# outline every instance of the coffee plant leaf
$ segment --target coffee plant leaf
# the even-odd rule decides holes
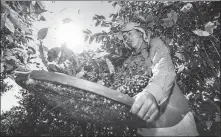
[[[192,8],[193,7],[191,3],[188,3],[186,4],[179,10],[185,13],[189,12]]]
[[[212,34],[214,29],[215,29],[215,24],[211,22],[208,22],[205,26],[205,31],[206,31],[210,34]]]
[[[103,35],[99,35],[97,38],[97,42],[99,43],[103,40],[105,36]]]
[[[43,28],[38,31],[38,35],[37,39],[39,40],[43,40],[46,36],[48,32],[48,28]]]
[[[97,26],[102,23],[101,22],[100,20],[97,20],[95,24],[95,26]]]
[[[6,68],[6,71],[9,71],[13,69],[14,68],[13,65],[11,65],[7,63],[4,64]]]
[[[184,65],[180,65],[178,69],[177,73],[181,73],[185,68],[185,66]]]
[[[216,95],[214,98],[215,103],[216,102],[220,102],[220,100]]]
[[[16,15],[18,14],[13,12],[15,11],[10,11],[10,14],[9,19],[16,29],[17,28],[18,28],[25,32],[30,33],[30,30],[29,29],[22,20],[20,16],[18,15]]]
[[[33,13],[31,17],[34,21],[36,21],[40,20],[40,16],[42,15],[34,13]]]
[[[176,51],[175,56],[181,60],[183,60],[184,59],[183,55],[177,52]]]
[[[146,22],[152,22],[154,18],[153,15],[149,14],[151,15],[147,15],[145,18]]]
[[[36,2],[34,6],[35,12],[36,14],[40,14],[47,11],[46,9],[45,11],[45,6],[42,1],[36,1]]]
[[[219,113],[216,113],[215,118],[215,122],[220,122],[220,117]]]
[[[20,62],[15,56],[11,56],[5,59],[9,60],[7,61],[13,60],[13,62]]]
[[[63,24],[64,24],[68,23],[72,21],[70,18],[66,18],[62,20]]]
[[[160,25],[166,28],[169,28],[173,26],[174,25],[174,21],[169,18],[164,18],[162,19],[163,21],[164,22]]]
[[[41,15],[39,20],[42,21],[46,21],[45,17]]]
[[[104,58],[103,57],[105,56],[111,54],[105,51],[103,52],[101,52],[95,55],[92,59]]]
[[[87,29],[82,31],[84,32],[82,33],[90,35],[93,33],[89,30]]]
[[[138,17],[141,21],[146,22],[146,20],[143,16],[139,15],[138,16]]]
[[[206,121],[206,125],[208,130],[210,129],[213,124],[213,121]]]
[[[115,37],[119,39],[119,40],[123,40],[123,36],[122,32],[119,32],[115,34]]]
[[[167,7],[173,4],[175,2],[171,1],[167,1],[162,3],[165,4],[162,6]]]
[[[116,23],[121,26],[122,25],[125,23],[123,19],[119,17],[116,18]]]
[[[108,58],[106,58],[106,63],[108,66],[110,74],[114,73],[115,71],[115,70],[114,66]]]
[[[35,13],[35,10],[34,5],[36,2],[34,4],[30,3],[29,8],[29,12],[31,13]]]
[[[148,23],[147,27],[153,28],[155,24],[155,22],[152,22]]]
[[[14,25],[12,23],[8,18],[6,18],[5,27],[12,33],[16,32],[15,31]]]
[[[210,33],[209,32],[198,29],[195,30],[191,32],[193,32],[193,33],[199,36],[210,36]]]
[[[75,77],[79,78],[84,77],[82,76],[86,73],[85,72],[83,69],[75,75],[77,76]]]
[[[178,14],[173,10],[171,10],[171,12],[167,14],[168,18],[174,22],[174,24],[177,22],[178,18]]]
[[[94,36],[90,36],[89,43],[90,44],[93,42],[94,38]]]
[[[118,3],[118,1],[117,3],[116,1],[112,3],[112,6],[115,8]]]
[[[1,16],[1,25],[0,30],[1,30],[5,27],[5,23],[7,18],[8,13],[2,13]]]
[[[6,37],[9,42],[13,43],[14,41],[12,36],[11,35],[7,35]]]
[[[1,68],[0,73],[3,73],[5,69],[4,66],[5,63],[3,62],[1,62]]]
[[[89,35],[86,35],[85,37],[85,41],[84,39],[85,43],[89,38]]]

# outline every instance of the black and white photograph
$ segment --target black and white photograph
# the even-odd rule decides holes
[[[0,49],[1,58],[0,62],[1,114],[1,136],[66,136],[87,137],[110,136],[135,136],[139,137],[148,136],[221,136],[220,131],[220,90],[221,18],[221,1],[147,1],[130,1],[126,0],[110,1],[26,1],[1,0]]]

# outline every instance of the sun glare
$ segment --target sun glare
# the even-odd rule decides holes
[[[80,27],[72,23],[68,23],[64,24],[60,24],[57,28],[56,33],[56,40],[57,40],[59,44],[66,43],[67,43],[67,46],[71,49],[76,51],[77,50],[82,47],[83,43],[84,43],[82,30],[81,29]]]

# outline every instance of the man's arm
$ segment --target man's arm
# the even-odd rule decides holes
[[[158,104],[162,104],[167,98],[170,93],[172,87],[174,83],[176,74],[174,68],[171,57],[170,57],[168,48],[166,46],[160,38],[155,38],[151,40],[151,42],[150,57],[152,61],[152,71],[153,75],[144,91],[152,94],[156,99],[158,103]]]
[[[149,83],[145,89],[136,96],[134,103],[131,108],[131,112],[135,114],[144,120],[148,122],[150,122],[154,121],[157,116],[159,112],[159,108],[158,105],[159,105],[167,99],[168,95],[169,95],[175,79],[175,73],[172,61],[167,48],[162,41],[158,38],[155,38],[150,41],[151,46],[150,52],[150,56],[152,63],[152,67],[151,67],[153,74],[152,78],[150,79]]]

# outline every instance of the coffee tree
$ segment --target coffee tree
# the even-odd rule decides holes
[[[110,21],[101,15],[95,15],[93,19],[96,21],[95,26],[109,27],[111,31],[92,34],[93,33],[88,34],[89,30],[85,31],[85,40],[89,40],[89,44],[94,40],[103,44],[102,48],[111,54],[120,56],[116,59],[121,59],[121,61],[125,59],[131,51],[125,49],[125,45],[119,39],[119,30],[122,25],[127,22],[135,22],[140,24],[147,32],[152,31],[152,37],[160,37],[169,48],[177,74],[177,82],[186,96],[189,100],[189,103],[196,120],[198,129],[201,134],[208,134],[219,135],[218,131],[220,124],[220,108],[218,104],[220,103],[220,87],[218,86],[220,83],[220,47],[219,49],[220,41],[220,2],[157,2],[145,1],[141,2],[135,1],[117,1],[115,2],[110,2],[114,6],[119,6],[120,10],[116,13],[110,15]],[[114,61],[113,65],[117,65]]]
[[[45,18],[40,14],[46,11],[43,6],[41,2],[30,2],[32,1],[19,2],[15,1],[11,2],[6,1],[1,1],[1,88],[1,92],[6,91],[7,83],[5,83],[3,79],[8,78],[8,77],[13,78],[13,74],[16,70],[29,69],[34,65],[36,69],[42,69],[45,67],[41,65],[41,60],[39,56],[39,47],[38,42],[35,37],[33,37],[32,33],[33,29],[31,27],[33,21],[45,21]]]

